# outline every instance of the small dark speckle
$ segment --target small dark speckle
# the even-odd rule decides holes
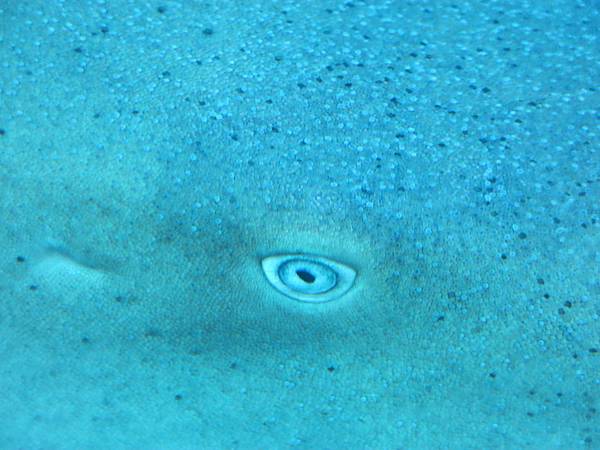
[[[545,299],[549,299],[550,297],[551,296],[547,293],[544,293],[543,296]]]
[[[567,300],[567,301],[564,302],[564,306],[568,308],[571,308],[572,306],[572,302]]]
[[[559,308],[558,311],[559,315],[563,315],[565,314],[565,310],[563,308]]]
[[[5,130],[0,128],[0,136],[4,136],[5,134]]]
[[[590,347],[589,352],[593,354],[597,354],[598,353],[598,349],[596,348],[591,348]]]
[[[160,331],[156,329],[148,329],[144,334],[145,337],[161,337],[161,335],[162,335]]]
[[[100,31],[104,34],[108,33],[109,32],[109,28],[106,26],[102,26],[100,29]]]
[[[483,93],[487,93],[486,94],[491,92],[491,91],[488,87],[484,87],[482,90]]]
[[[535,415],[531,412],[527,412],[527,416],[532,417]]]
[[[164,6],[161,6],[157,7],[157,12],[161,14],[165,13],[166,11],[166,7]]]
[[[20,263],[24,262],[25,260],[26,259],[22,256],[17,256],[16,259],[17,262]]]
[[[507,255],[505,254],[501,254],[501,258],[502,260],[506,260],[507,259]]]
[[[537,281],[538,284],[542,285],[544,284],[544,280],[542,278],[538,278]]]
[[[214,33],[213,29],[209,28],[204,28],[202,32],[204,36],[210,36],[214,34]]]
[[[490,378],[496,378],[496,373],[494,372],[492,372],[489,374]]]
[[[87,337],[83,337],[81,340],[82,343],[84,344],[88,344],[90,343],[90,339]]]
[[[330,372],[333,372],[335,369],[335,367],[331,366],[330,366],[326,369]]]
[[[443,321],[445,320],[445,316],[441,315],[437,317],[436,321],[438,322]]]
[[[174,398],[176,399],[174,400],[180,401],[182,399],[182,395],[178,394],[176,394]]]
[[[450,299],[454,298],[456,297],[456,293],[454,291],[450,291],[447,293],[447,297]]]
[[[30,285],[29,288],[31,291],[36,291],[38,288],[38,286],[36,285]]]
[[[237,368],[237,364],[236,362],[232,362],[229,367],[231,368],[229,369],[235,369]]]
[[[78,53],[82,53],[83,51],[84,50],[80,47],[78,47],[74,49],[74,52]]]
[[[518,235],[519,238],[521,239],[525,239],[527,238],[527,234],[523,232],[520,232]]]

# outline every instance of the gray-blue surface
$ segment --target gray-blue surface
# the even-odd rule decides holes
[[[280,449],[471,449],[492,448],[571,449],[600,448],[600,150],[599,146],[600,14],[595,1],[124,1],[1,1],[0,7],[0,449]]]

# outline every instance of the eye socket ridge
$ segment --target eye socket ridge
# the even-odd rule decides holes
[[[269,255],[262,260],[262,268],[269,283],[279,292],[297,301],[313,303],[322,303],[337,299],[345,294],[353,285],[357,271],[346,265],[322,256],[306,254]]]

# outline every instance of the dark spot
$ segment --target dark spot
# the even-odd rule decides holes
[[[78,53],[82,53],[83,49],[80,47],[78,47],[74,49],[74,52]]]
[[[518,235],[519,238],[521,239],[525,239],[527,238],[527,234],[523,232],[520,232]]]
[[[231,368],[229,369],[235,369],[237,368],[237,364],[236,362],[232,362],[229,367]]]
[[[549,299],[550,297],[551,296],[547,293],[544,293],[543,296],[545,299]]]
[[[166,11],[166,7],[164,6],[161,6],[157,7],[157,12],[161,14],[165,13]]]
[[[104,34],[108,33],[109,32],[109,28],[106,26],[101,26],[100,29],[100,31]]]
[[[505,254],[501,254],[501,259],[505,260],[507,259],[507,255]]]
[[[489,373],[490,378],[496,378],[496,373],[494,372],[490,372],[492,373]]]
[[[456,297],[456,293],[453,291],[449,291],[447,294],[448,298],[451,299]]]
[[[202,32],[204,36],[210,36],[214,34],[214,33],[213,29],[209,28],[204,28]]]
[[[90,339],[87,337],[83,337],[81,340],[82,343],[84,344],[88,344],[90,343]]]
[[[38,286],[36,285],[30,285],[29,288],[31,291],[36,291],[38,288]]]
[[[17,256],[16,259],[17,262],[20,263],[24,262],[25,260],[26,259],[22,256]]]
[[[300,269],[296,271],[296,273],[300,279],[307,283],[313,283],[316,279],[314,275],[308,271],[303,269]]]
[[[572,307],[572,302],[570,301],[565,301],[564,304],[565,307],[570,308]]]
[[[527,414],[529,417],[533,417],[535,415],[531,412],[527,412]]]
[[[544,280],[542,278],[538,278],[537,281],[538,284],[542,285],[544,284]]]
[[[5,130],[0,128],[0,136],[4,136],[5,134]]]
[[[590,353],[594,354],[598,353],[598,349],[596,348],[590,348],[589,351]]]
[[[334,366],[330,366],[326,369],[330,372],[332,372],[336,369],[335,368]]]
[[[563,315],[565,314],[565,310],[563,308],[559,308],[558,311],[559,315]]]
[[[484,87],[482,90],[483,93],[487,93],[486,94],[491,92],[491,91],[488,87]]]
[[[182,399],[182,395],[178,394],[176,394],[174,398],[175,398],[176,401],[180,401]]]
[[[162,333],[157,329],[152,328],[147,330],[146,330],[144,334],[145,337],[161,337]]]
[[[436,321],[438,322],[443,321],[445,320],[445,316],[441,315],[437,317]]]

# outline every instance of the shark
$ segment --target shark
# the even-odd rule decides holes
[[[185,2],[7,3],[1,9],[0,142],[0,438],[1,448],[593,448],[600,440],[597,409],[600,378],[600,235],[597,112],[596,7],[581,15],[582,3],[410,2]]]

